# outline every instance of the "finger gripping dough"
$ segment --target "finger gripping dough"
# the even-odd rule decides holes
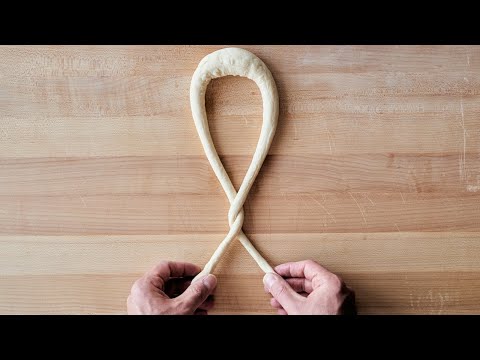
[[[202,59],[193,75],[190,90],[190,99],[192,114],[203,148],[213,170],[225,192],[230,203],[230,208],[228,214],[228,219],[230,230],[202,271],[194,280],[202,276],[213,272],[216,266],[232,241],[237,238],[265,273],[274,271],[271,267],[255,248],[242,230],[244,219],[243,205],[263,163],[272,142],[275,133],[278,120],[279,105],[277,89],[273,77],[264,63],[256,56],[248,51],[238,48],[226,48],[211,53]],[[205,95],[208,84],[213,79],[229,75],[247,77],[255,82],[260,90],[263,102],[263,122],[259,140],[250,165],[243,181],[237,193],[217,153],[210,134],[205,106]]]

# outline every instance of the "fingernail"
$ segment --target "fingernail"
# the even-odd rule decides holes
[[[275,275],[272,273],[268,273],[264,276],[263,281],[264,283],[268,289],[270,289],[274,282],[277,280]]]
[[[208,275],[202,279],[203,284],[210,290],[213,290],[215,287],[217,283],[217,280],[215,276],[211,274]]]

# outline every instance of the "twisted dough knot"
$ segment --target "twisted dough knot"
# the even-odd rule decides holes
[[[228,219],[230,230],[202,271],[194,280],[213,271],[230,244],[236,237],[238,239],[264,272],[274,272],[271,267],[255,248],[242,230],[244,219],[243,205],[263,163],[274,137],[278,119],[279,106],[277,89],[271,73],[263,62],[253,54],[243,49],[237,48],[226,48],[214,52],[208,55],[201,60],[192,78],[190,90],[190,101],[193,118],[204,150],[213,170],[226,194],[231,205],[228,214]],[[263,122],[259,140],[250,165],[238,192],[235,189],[216,151],[209,129],[205,106],[205,95],[208,84],[213,79],[227,75],[242,76],[253,80],[259,88],[262,96],[263,104]]]

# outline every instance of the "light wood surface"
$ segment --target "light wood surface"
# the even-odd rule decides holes
[[[464,46],[241,46],[257,54],[271,69],[279,89],[281,108],[278,131],[270,152],[245,207],[246,215],[244,230],[272,264],[311,258],[340,274],[357,293],[359,313],[480,313],[480,47]],[[204,265],[227,231],[228,202],[205,157],[192,120],[189,105],[189,80],[202,56],[223,46],[0,46],[0,313],[125,313],[125,299],[134,280],[161,259],[184,260]],[[241,183],[257,142],[261,124],[261,96],[253,81],[230,77],[212,81],[207,94],[207,107],[213,139],[236,187]],[[215,313],[273,313],[263,289],[261,271],[239,244],[234,244],[216,272],[219,278]]]

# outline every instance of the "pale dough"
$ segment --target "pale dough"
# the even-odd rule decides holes
[[[231,205],[228,214],[228,219],[230,230],[202,271],[196,278],[213,272],[216,266],[232,241],[237,238],[265,273],[274,272],[272,268],[251,243],[242,230],[244,219],[243,205],[263,163],[272,142],[276,129],[278,119],[279,105],[277,89],[273,78],[267,66],[256,56],[248,51],[238,48],[226,48],[213,52],[202,59],[193,75],[190,90],[190,99],[192,114],[203,148],[212,168],[225,192]],[[253,158],[238,192],[235,189],[217,153],[210,134],[205,105],[205,95],[207,86],[212,79],[228,75],[241,76],[246,77],[254,81],[260,89],[263,101],[263,122],[259,140]]]

